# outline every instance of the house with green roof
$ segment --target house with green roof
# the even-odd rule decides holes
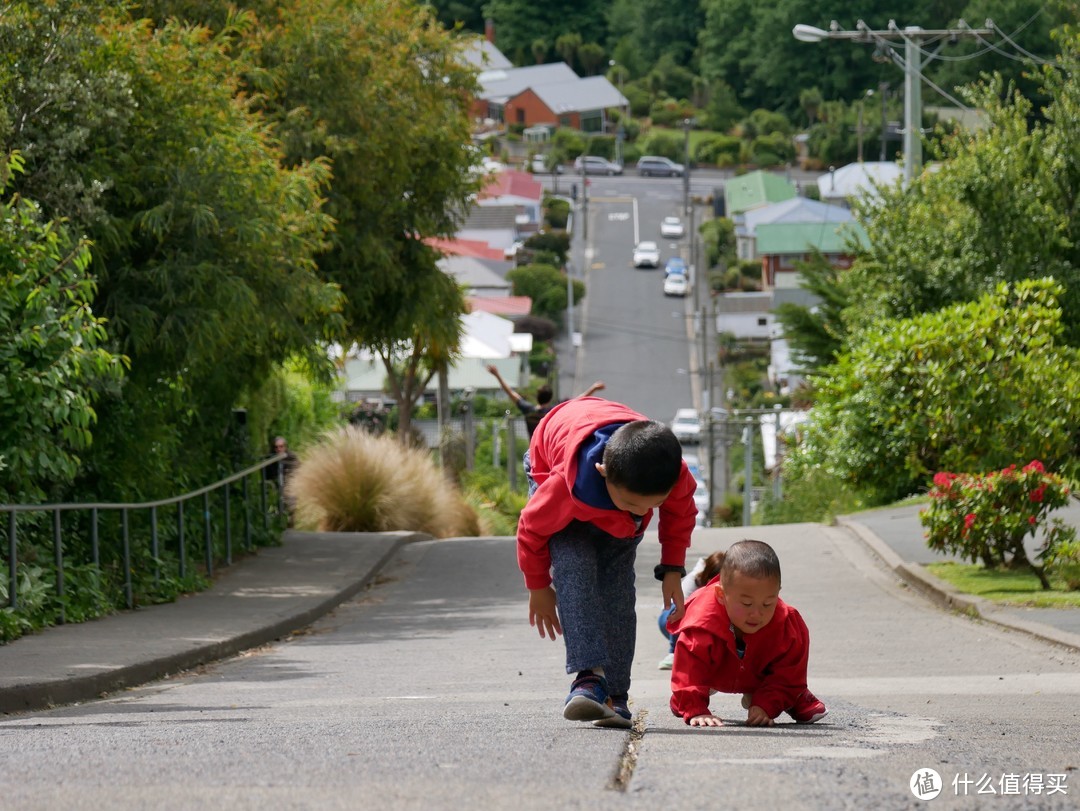
[[[853,220],[845,222],[826,221],[816,222],[783,222],[761,223],[755,227],[756,251],[762,260],[762,281],[764,290],[794,289],[799,287],[799,275],[794,263],[809,260],[815,251],[820,252],[829,263],[835,267],[845,269],[851,266],[853,258],[850,245],[851,239],[862,245],[868,244],[866,234],[861,224]]]
[[[724,197],[726,217],[733,219],[747,211],[771,204],[781,202],[796,197],[798,192],[794,184],[779,175],[761,170],[757,170],[727,180],[724,185]]]

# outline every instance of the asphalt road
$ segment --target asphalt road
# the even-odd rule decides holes
[[[921,807],[908,783],[931,768],[945,781],[935,808],[1075,809],[1080,748],[1080,654],[941,610],[904,588],[849,531],[815,525],[756,527],[752,533],[776,546],[784,567],[784,597],[803,612],[811,631],[810,687],[830,706],[830,716],[814,726],[743,727],[737,696],[714,696],[713,707],[728,723],[719,729],[690,729],[667,711],[667,674],[655,668],[666,647],[655,623],[661,597],[650,572],[659,554],[654,534],[647,535],[639,555],[638,650],[631,696],[635,731],[603,730],[562,720],[560,709],[568,685],[561,644],[539,639],[526,621],[526,599],[510,538],[419,542],[406,545],[369,589],[303,633],[236,658],[103,700],[5,719],[0,726],[0,806],[15,809],[534,809],[889,809]],[[702,555],[744,536],[740,529],[699,530],[692,553]],[[1048,783],[1065,789],[1049,795]]]

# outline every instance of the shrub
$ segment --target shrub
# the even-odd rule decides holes
[[[375,436],[351,426],[327,433],[301,456],[301,463],[290,479],[289,490],[296,500],[296,523],[298,527],[323,531],[381,532],[403,530],[423,532],[438,538],[479,535],[478,517],[458,491],[435,465],[427,452],[402,446],[391,437]]]
[[[702,138],[695,146],[693,150],[694,163],[701,164],[730,165],[738,162],[743,144],[742,140],[736,137],[720,134],[714,134]]]
[[[874,492],[876,503],[887,503],[921,490],[929,477],[939,470],[988,470],[1003,467],[1018,458],[1035,458],[1071,477],[1075,468],[1074,431],[1080,420],[1080,353],[1061,342],[1061,310],[1056,301],[1062,289],[1051,280],[1033,280],[1002,286],[979,300],[904,320],[888,321],[863,333],[837,361],[814,376],[815,403],[802,445],[794,452],[806,465],[819,466],[863,492]]]
[[[926,538],[930,549],[963,556],[974,562],[981,560],[987,568],[1009,564],[1030,567],[1038,577],[1044,589],[1050,589],[1047,573],[1028,559],[1023,542],[1027,535],[1034,537],[1054,509],[1064,506],[1069,501],[1069,489],[1063,477],[1047,472],[1041,462],[1036,459],[1018,471],[1015,465],[985,474],[958,474],[942,471],[934,475],[930,506],[920,513],[920,520],[927,529]],[[1040,558],[1046,561],[1067,563],[1069,549],[1065,545],[1076,541],[1076,531],[1055,519],[1050,524]]]

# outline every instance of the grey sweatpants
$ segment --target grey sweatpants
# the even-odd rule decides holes
[[[566,648],[566,672],[570,674],[596,667],[603,667],[611,695],[628,694],[636,641],[636,592],[634,567],[640,536],[630,539],[617,539],[588,522],[575,521],[551,537],[548,544],[552,563],[552,576],[558,612]],[[523,461],[531,495],[534,490],[527,451]]]

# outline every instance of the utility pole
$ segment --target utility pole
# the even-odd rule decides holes
[[[684,214],[688,216],[690,212],[690,154],[689,139],[690,129],[695,120],[691,118],[687,118],[683,120],[684,136],[684,170],[683,175],[684,197]]]
[[[986,20],[985,29],[973,29],[961,19],[957,29],[924,29],[918,26],[910,26],[900,29],[892,19],[885,30],[873,30],[860,18],[854,31],[842,29],[834,19],[827,30],[804,24],[796,24],[791,32],[798,41],[817,43],[825,39],[844,39],[876,45],[905,71],[905,92],[904,109],[905,115],[903,156],[905,185],[909,184],[922,166],[922,143],[921,139],[922,117],[921,82],[922,67],[930,56],[923,57],[924,43],[939,42],[938,49],[946,42],[955,42],[961,37],[983,38],[995,33],[992,20]],[[903,58],[895,52],[892,42],[898,40],[904,42],[905,50]]]

